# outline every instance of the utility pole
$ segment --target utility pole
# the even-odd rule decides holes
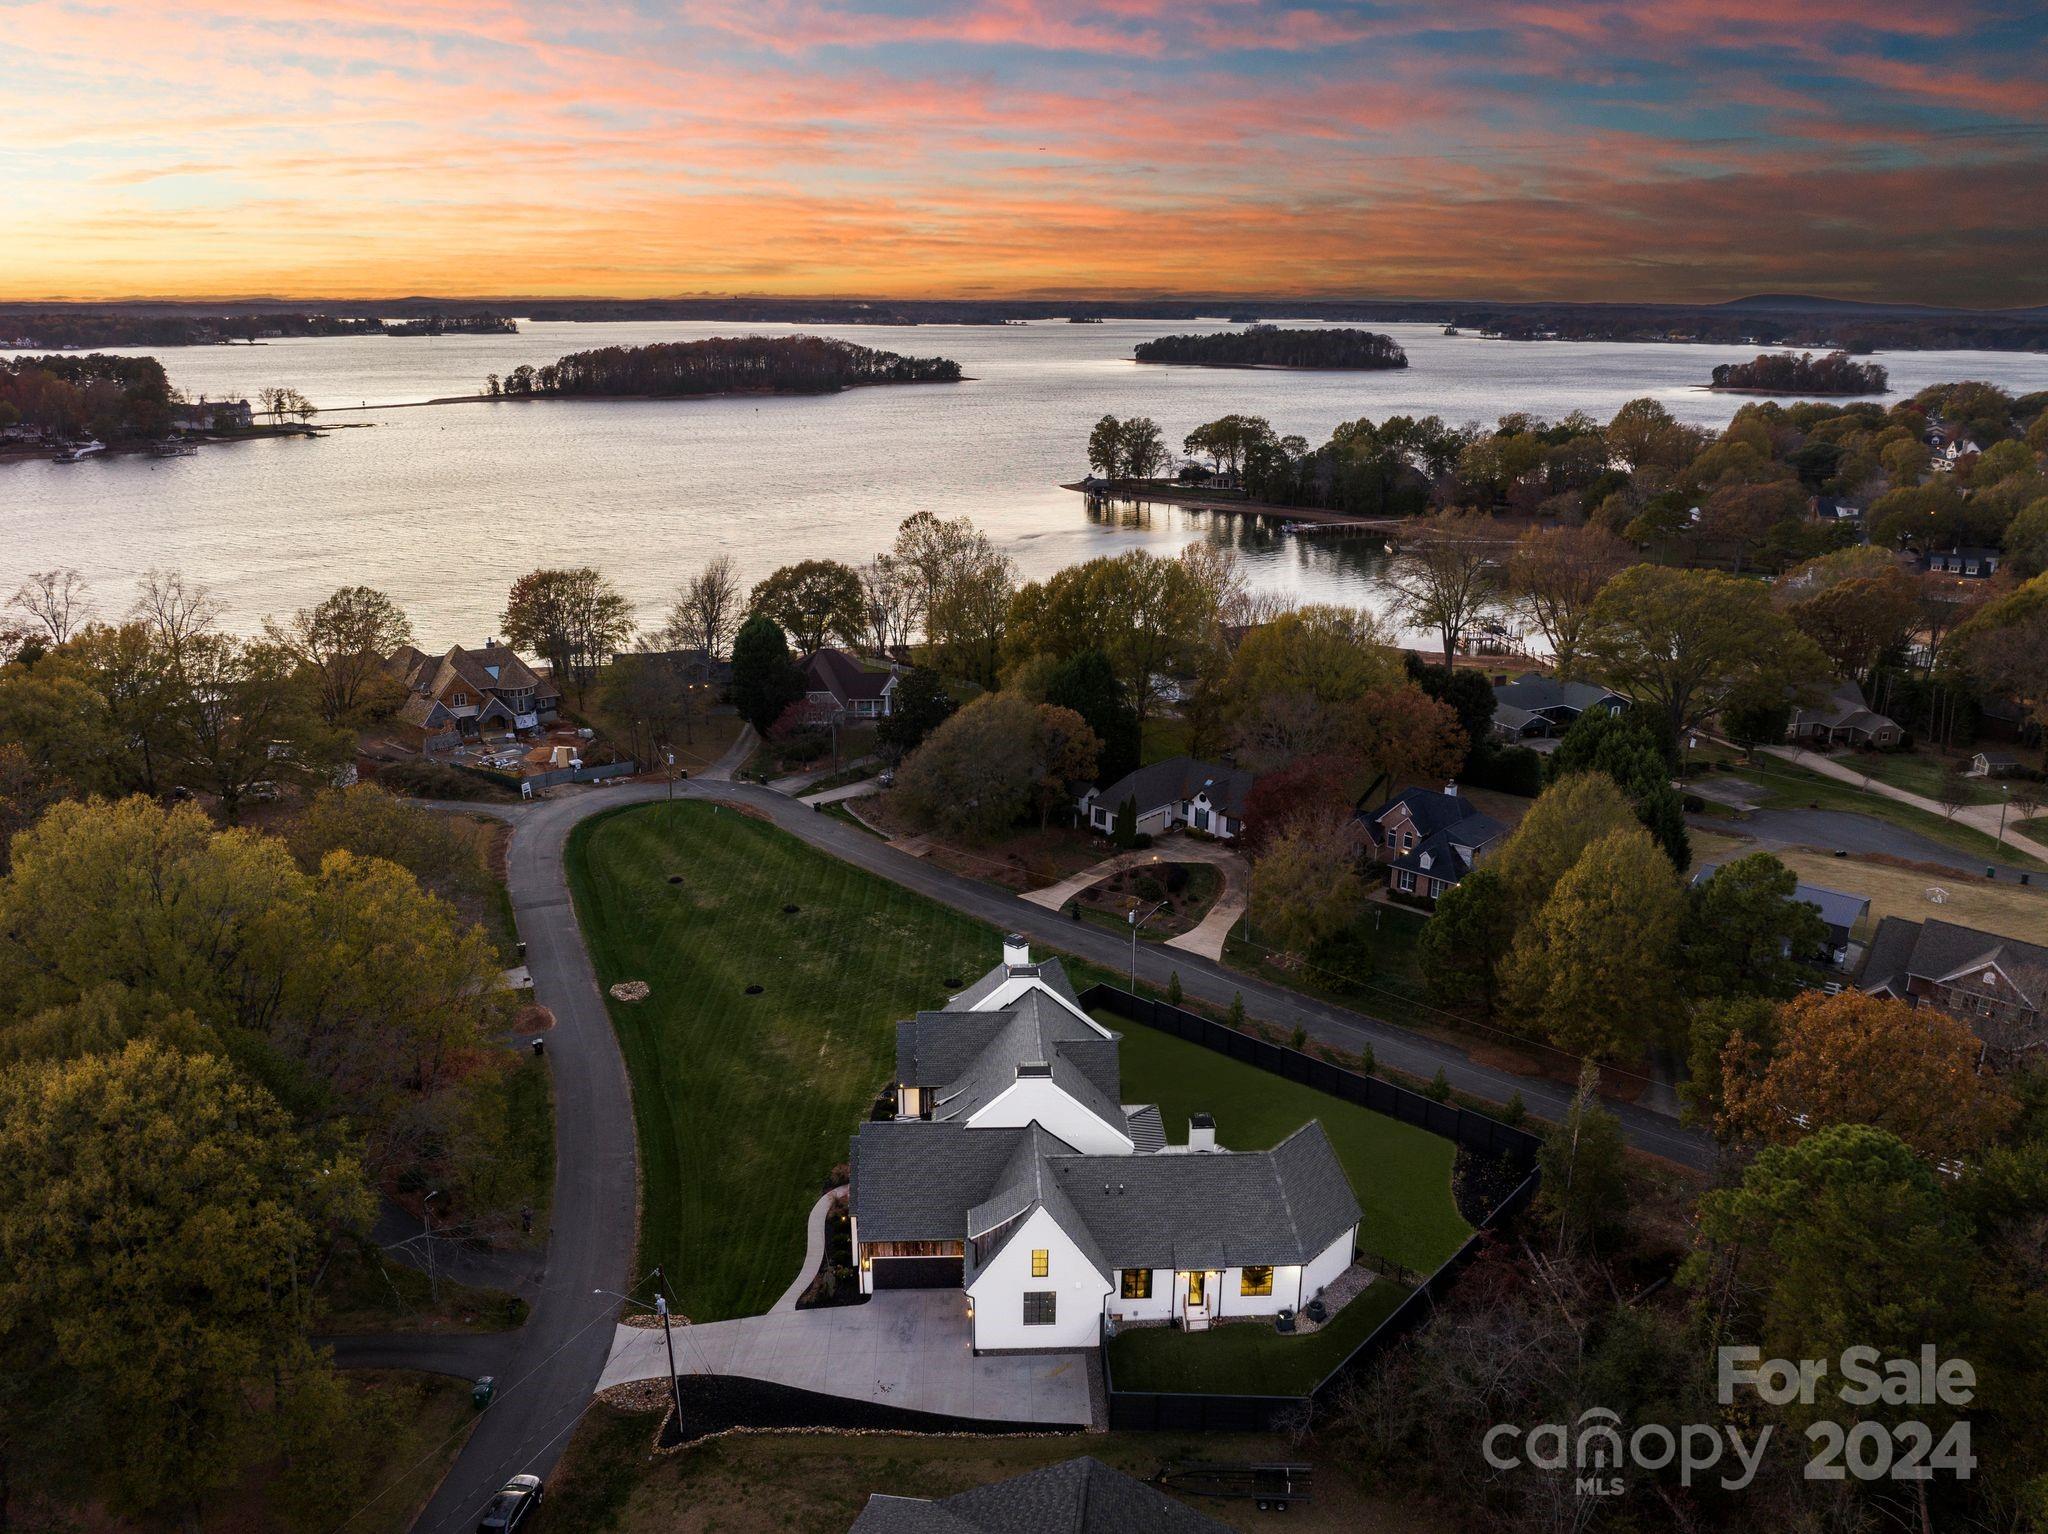
[[[673,1406],[676,1414],[677,1431],[681,1431],[683,1411],[676,1369],[670,1325],[670,1314],[665,1293],[665,1277],[661,1268],[656,1268],[657,1285],[656,1307],[662,1323]]]
[[[425,1237],[425,1256],[430,1285],[430,1303],[438,1307],[438,1277],[431,1222],[431,1201],[440,1195],[439,1190],[428,1191],[422,1201],[422,1214]]]

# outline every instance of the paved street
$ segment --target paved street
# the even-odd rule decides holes
[[[1753,838],[1762,850],[1801,848],[1890,857],[1934,865],[1982,877],[1986,862],[1924,835],[1866,815],[1841,811],[1793,809],[1758,809],[1735,821],[1699,816],[1688,817],[1688,824],[1697,830],[1722,835],[1741,835]],[[2016,880],[2022,870],[2000,863],[1999,878]],[[2038,883],[2048,879],[2036,870],[2032,877]]]

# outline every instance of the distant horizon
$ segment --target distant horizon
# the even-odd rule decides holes
[[[1421,0],[618,0],[598,8],[487,0],[152,4],[147,0],[15,0],[6,7],[10,110],[0,136],[11,222],[0,256],[0,301],[149,302],[148,293],[222,302],[257,292],[365,302],[396,294],[665,297],[691,293],[1020,299],[1029,294],[1484,294],[1497,302],[1701,303],[1759,291],[1985,311],[2048,304],[2047,8],[2004,0],[1639,0],[1502,0],[1448,7]]]
[[[100,296],[0,295],[0,309],[49,307],[111,308],[136,305],[249,306],[462,304],[466,305],[727,303],[798,304],[904,304],[1136,305],[1146,303],[1268,307],[1292,303],[1323,306],[1444,305],[1706,310],[1750,304],[1789,312],[1840,307],[1946,312],[1961,315],[2016,315],[2048,310],[2048,301],[1993,307],[1891,297],[1858,297],[1812,292],[1743,292],[1715,298],[1586,298],[1556,295],[1505,296],[1498,293],[1378,293],[1290,291],[1128,291],[1073,289],[984,293],[791,290],[676,291],[659,293],[503,291],[247,291],[208,293],[131,293]]]

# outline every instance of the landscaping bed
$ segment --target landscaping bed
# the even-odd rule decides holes
[[[1085,918],[1105,918],[1118,928],[1127,928],[1129,911],[1150,912],[1139,935],[1154,942],[1187,932],[1199,924],[1223,888],[1223,872],[1211,863],[1159,861],[1137,865],[1092,885],[1077,897]]]

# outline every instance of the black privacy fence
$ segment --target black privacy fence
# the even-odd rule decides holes
[[[1471,1236],[1340,1362],[1306,1395],[1242,1395],[1118,1390],[1106,1345],[1102,1353],[1111,1430],[1251,1432],[1281,1429],[1313,1415],[1322,1400],[1391,1345],[1426,1320],[1450,1284],[1476,1254],[1489,1232],[1523,1209],[1536,1193],[1538,1138],[1527,1131],[1237,1029],[1172,1004],[1139,996],[1119,987],[1097,984],[1080,995],[1082,1007],[1148,1026],[1450,1140],[1468,1151],[1499,1157],[1525,1174],[1511,1191],[1485,1215]]]

